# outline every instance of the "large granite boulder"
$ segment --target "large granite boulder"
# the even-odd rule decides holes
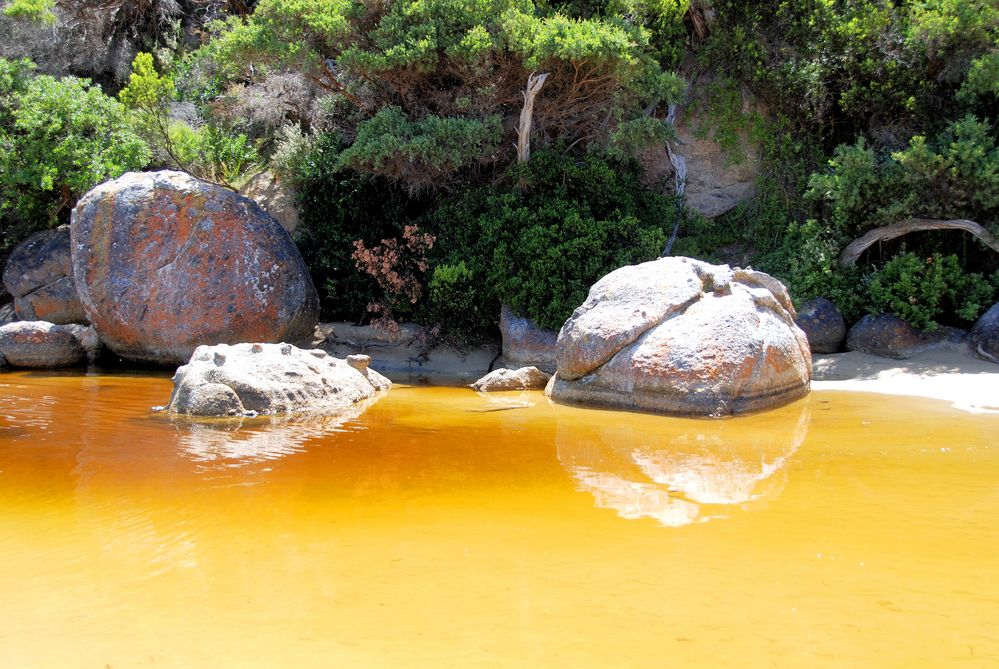
[[[80,325],[60,325],[39,321],[19,321],[0,326],[0,357],[4,358],[9,365],[16,367],[46,369],[72,366],[84,363],[89,355],[84,343],[90,341],[88,329]]]
[[[999,302],[988,310],[975,324],[968,335],[967,343],[972,352],[984,359],[999,363]]]
[[[834,303],[825,298],[820,297],[805,302],[797,312],[796,325],[804,332],[813,353],[836,353],[841,349],[846,338],[847,330],[843,316]]]
[[[318,298],[304,261],[287,232],[255,203],[227,189],[201,181],[181,172],[164,171],[153,173],[130,173],[93,189],[80,200],[72,215],[73,267],[81,303],[104,343],[115,353],[129,359],[160,364],[176,364],[186,361],[198,345],[245,342],[296,342],[310,339],[319,318]]]
[[[915,354],[950,344],[959,344],[965,340],[967,332],[955,328],[939,327],[932,331],[923,332],[917,329],[896,315],[887,313],[876,315],[866,315],[851,327],[847,336],[847,350],[898,359],[906,359]]]
[[[3,274],[3,283],[14,299],[15,310],[20,320],[31,321],[37,320],[60,324],[78,323],[83,325],[89,322],[77,295],[72,268],[69,226],[60,226],[54,229],[41,231],[30,236],[15,249],[8,258]]]
[[[541,329],[530,319],[518,316],[507,306],[503,304],[500,317],[500,328],[502,343],[502,354],[505,364],[515,368],[532,366],[550,374],[555,371],[555,348],[558,333]]]
[[[536,367],[524,367],[516,370],[506,369],[500,369],[494,370],[470,385],[475,390],[481,392],[508,391],[513,390],[536,390],[545,388],[551,376]]]
[[[345,360],[333,357],[321,350],[301,350],[289,344],[244,343],[232,345],[199,346],[187,364],[180,367],[173,378],[174,388],[168,408],[173,413],[197,416],[234,416],[300,413],[335,415],[348,410],[356,404],[390,388],[392,382],[368,367],[371,358],[364,355],[350,356]]]
[[[805,334],[794,325],[795,310],[784,286],[773,277],[756,271],[712,265],[688,258],[672,257],[617,269],[595,283],[583,305],[579,306],[560,331],[557,346],[557,371],[546,390],[553,399],[573,403],[659,412],[677,415],[720,416],[776,407],[807,395],[811,384],[811,357]]]

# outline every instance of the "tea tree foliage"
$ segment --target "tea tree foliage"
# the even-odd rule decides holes
[[[230,21],[205,52],[229,79],[251,78],[271,67],[299,67],[319,86],[347,102],[354,110],[335,119],[343,136],[354,145],[342,156],[343,165],[365,172],[387,176],[418,187],[433,185],[469,166],[510,162],[515,123],[527,75],[537,70],[550,73],[535,107],[534,130],[541,142],[607,143],[616,121],[639,118],[647,106],[677,98],[681,81],[659,67],[646,30],[620,18],[577,18],[544,13],[527,0],[407,0],[378,4],[347,0],[262,0],[250,18]]]
[[[173,78],[168,75],[160,75],[155,69],[152,54],[140,53],[135,58],[127,86],[120,91],[119,98],[129,111],[133,127],[154,148],[156,161],[164,166],[183,170],[204,179],[230,186],[259,160],[259,156],[245,134],[232,132],[227,128],[221,128],[214,124],[201,124],[196,127],[173,116],[172,107],[178,95]]]
[[[14,243],[20,233],[54,224],[65,219],[78,198],[93,186],[145,165],[150,157],[149,148],[130,127],[124,106],[84,79],[36,75],[31,62],[0,59],[0,216],[4,229],[4,244]]]

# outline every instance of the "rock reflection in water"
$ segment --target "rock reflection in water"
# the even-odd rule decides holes
[[[578,488],[593,495],[598,507],[614,510],[626,519],[651,518],[666,526],[675,527],[728,516],[732,510],[778,497],[786,482],[786,464],[807,436],[810,415],[807,403],[800,403],[761,415],[724,420],[694,420],[632,415],[626,420],[598,424],[580,420],[559,420],[557,439],[558,459],[577,481]]]
[[[333,432],[344,431],[344,424],[359,417],[374,400],[358,402],[348,410],[336,416],[321,416],[302,414],[241,419],[196,420],[184,417],[171,418],[178,430],[178,447],[183,454],[201,464],[217,465],[223,467],[238,467],[269,460],[275,460],[303,450],[308,442],[321,438]]]

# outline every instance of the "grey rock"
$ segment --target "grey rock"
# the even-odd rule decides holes
[[[985,359],[999,364],[999,302],[993,306],[983,315],[979,319],[972,328],[967,339],[967,344],[974,354]]]
[[[515,315],[507,305],[502,306],[500,320],[500,327],[502,342],[502,353],[505,364],[515,368],[533,366],[552,374],[556,369],[555,350],[558,333],[541,329],[529,319]]]
[[[17,297],[14,302],[17,315],[23,320],[43,320],[59,324],[85,324],[90,323],[79,300],[73,276],[65,276],[57,279],[23,296]]]
[[[798,309],[795,324],[806,334],[812,353],[836,353],[841,349],[846,339],[847,329],[843,316],[834,303],[825,298],[820,297],[807,301]]]
[[[89,322],[77,295],[72,268],[69,226],[60,226],[54,229],[39,232],[30,236],[11,252],[4,269],[3,283],[14,299],[16,313],[21,320],[39,320],[60,324],[78,323],[85,324]]]
[[[39,321],[19,321],[0,326],[0,353],[11,366],[17,367],[46,369],[73,366],[85,362],[87,353],[81,342],[85,328],[79,325],[60,325]]]
[[[266,170],[256,175],[240,190],[241,194],[257,203],[291,235],[295,232],[299,224],[299,217],[296,202],[296,194],[294,190],[272,172]]]
[[[199,346],[189,362],[178,369],[173,379],[174,387],[168,408],[172,413],[196,416],[241,416],[249,414],[275,414],[302,413],[335,415],[348,411],[359,402],[372,398],[391,387],[391,381],[367,367],[360,369],[344,360],[330,356],[324,351],[299,349],[289,344],[244,343],[233,345]]]
[[[915,354],[949,345],[959,344],[965,340],[967,333],[956,328],[940,327],[933,331],[921,332],[896,315],[895,314],[866,315],[851,327],[848,333],[846,345],[848,350],[897,359],[906,359]]]
[[[285,230],[252,201],[229,190],[179,172],[166,171],[153,173],[130,173],[86,193],[73,212],[71,225],[74,273],[81,302],[104,343],[115,353],[129,359],[166,365],[186,362],[197,346],[250,341],[297,342],[311,340],[319,318],[318,296],[300,253]]]
[[[584,304],[575,310],[558,335],[557,371],[546,390],[553,400],[681,415],[720,416],[771,408],[799,399],[808,393],[811,379],[811,358],[805,334],[794,325],[795,310],[782,283],[763,273],[673,257],[617,269],[594,284]]]
[[[545,388],[551,376],[534,366],[514,370],[506,369],[497,369],[484,376],[471,385],[474,390],[482,392],[517,390],[532,390]]]
[[[742,132],[738,148],[724,147],[712,138],[712,116],[705,111],[710,103],[700,94],[709,87],[702,82],[693,91],[686,110],[680,117],[676,127],[680,153],[686,161],[685,204],[707,218],[717,217],[756,195],[758,179],[761,173],[761,149],[750,137],[748,132]],[[743,113],[762,109],[749,92],[744,90],[742,94]]]

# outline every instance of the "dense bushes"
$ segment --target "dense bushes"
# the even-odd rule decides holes
[[[23,61],[1,61],[0,81],[0,211],[7,246],[26,230],[58,219],[83,188],[140,164],[177,167],[234,186],[251,167],[269,166],[298,191],[301,213],[300,243],[323,295],[323,317],[362,320],[385,315],[442,324],[447,337],[464,343],[493,333],[501,302],[546,327],[557,328],[601,273],[658,255],[675,223],[682,231],[672,252],[762,268],[783,278],[798,301],[822,294],[836,302],[851,321],[867,311],[892,310],[918,325],[965,324],[994,298],[991,278],[999,259],[971,237],[954,231],[913,233],[869,248],[854,267],[837,261],[845,245],[866,232],[911,218],[972,219],[999,233],[999,130],[992,124],[999,101],[999,10],[990,0],[845,0],[841,2],[641,0],[432,0],[369,3],[358,0],[144,0],[138,3],[47,0],[7,0],[0,21],[0,41],[17,25],[50,23],[64,51],[101,34],[110,60],[127,56],[133,68],[100,64],[109,92],[126,83],[118,102],[78,79],[35,76]],[[677,141],[665,114],[683,99],[684,84],[675,69],[698,88],[686,113],[700,133],[736,155],[747,135],[764,150],[759,195],[719,219],[708,222],[661,195],[673,190],[629,161],[634,157],[661,166],[663,144]],[[533,71],[549,75],[533,104],[533,157],[522,165],[515,150],[526,79]],[[743,107],[747,87],[760,104]],[[7,38],[0,56],[21,42]],[[82,67],[72,58],[62,70]]]
[[[530,162],[511,171],[503,186],[472,191],[460,200],[441,207],[431,218],[442,248],[449,253],[443,262],[446,269],[435,275],[437,293],[431,292],[436,315],[445,313],[451,300],[460,312],[462,300],[454,300],[453,294],[470,285],[478,285],[491,322],[497,317],[499,302],[508,303],[515,312],[530,318],[543,328],[557,329],[582,301],[593,282],[614,268],[658,257],[670,233],[676,210],[673,202],[641,187],[637,165],[619,164],[592,153],[578,160],[556,148],[536,153]]]
[[[325,319],[360,321],[366,317],[368,305],[383,298],[376,279],[358,270],[353,255],[355,249],[354,242],[359,240],[369,247],[400,236],[405,226],[422,216],[425,205],[385,179],[340,168],[340,155],[345,145],[334,133],[317,136],[313,144],[285,148],[292,155],[285,155],[283,167],[298,191],[300,199],[301,229],[297,241],[320,292],[322,315]]]
[[[252,82],[276,67],[295,67],[344,104],[330,121],[351,146],[343,154],[344,163],[356,170],[389,177],[415,187],[440,186],[452,179],[460,189],[476,179],[468,167],[508,164],[527,74],[537,70],[551,74],[534,108],[534,129],[538,140],[606,144],[616,122],[640,118],[648,106],[676,98],[681,82],[658,65],[646,31],[616,16],[574,19],[540,10],[529,0],[435,0],[383,3],[262,0],[247,21],[234,21],[200,54],[231,82]]]
[[[0,211],[1,247],[9,247],[30,231],[66,220],[71,206],[88,190],[99,183],[146,164],[150,156],[148,147],[131,129],[123,106],[86,80],[69,77],[57,79],[47,75],[35,75],[30,61],[11,61],[0,59]]]

